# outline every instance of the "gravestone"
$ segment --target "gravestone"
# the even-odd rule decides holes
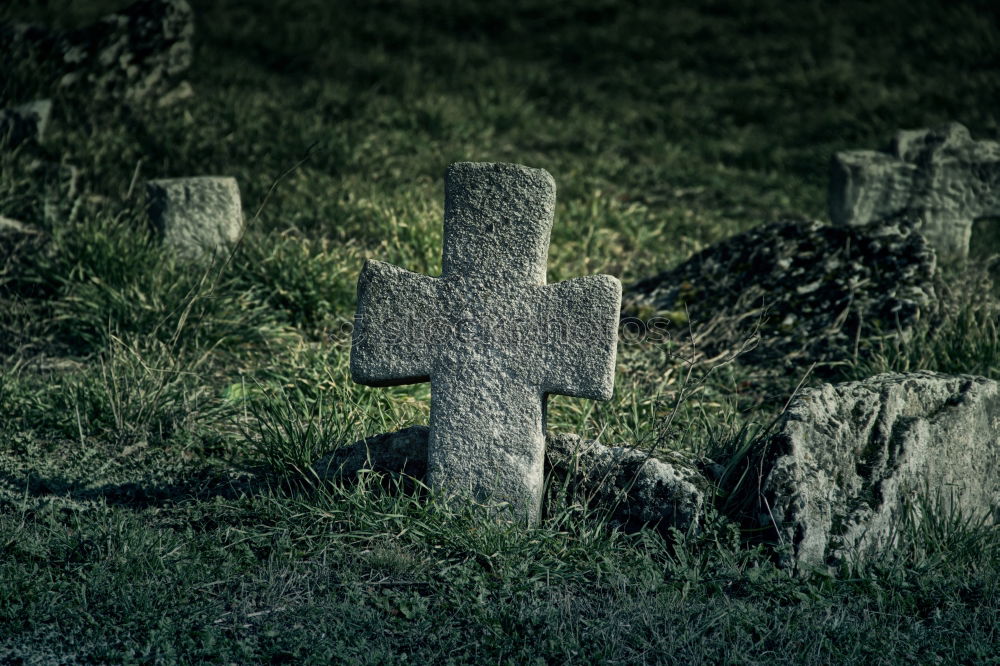
[[[0,111],[0,144],[8,148],[13,148],[27,141],[42,142],[49,120],[52,105],[51,100],[44,99],[31,102]]]
[[[621,287],[613,276],[593,275],[546,286],[546,263],[555,202],[555,182],[546,171],[512,164],[456,163],[447,169],[441,278],[421,275],[379,261],[366,261],[358,282],[358,306],[351,353],[351,376],[362,385],[383,386],[430,381],[432,394],[427,475],[431,486],[451,495],[464,495],[479,502],[507,502],[506,512],[531,523],[538,519],[542,494],[546,397],[552,393],[606,400],[612,396]]]
[[[162,238],[164,243],[183,259],[197,259],[209,256],[219,256],[229,251],[239,240],[243,233],[244,225],[239,189],[235,179],[230,177],[195,177],[187,178],[152,180],[147,183],[147,209],[152,224]]]
[[[925,129],[899,132],[885,151],[857,150],[836,153],[832,161],[828,203],[831,220],[836,224],[863,224],[903,213],[915,218],[917,228],[936,249],[942,258],[964,258],[968,256],[973,223],[977,218],[1000,216],[1000,143],[993,141],[975,141],[962,124],[952,123],[935,129]]]
[[[766,446],[775,458],[763,481],[759,522],[776,530],[778,541],[786,546],[783,563],[803,573],[857,559],[868,559],[894,546],[907,513],[928,508],[940,514],[993,524],[1000,516],[1000,390],[996,381],[978,377],[919,372],[907,374],[883,374],[861,381],[804,389],[790,404]]]

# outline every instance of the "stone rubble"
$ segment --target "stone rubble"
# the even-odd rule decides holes
[[[625,291],[623,315],[647,322],[654,316],[682,322],[667,329],[669,334],[683,339],[690,328],[698,338],[698,349],[710,358],[738,352],[754,337],[757,344],[740,356],[742,363],[800,373],[812,363],[828,365],[854,358],[872,337],[906,334],[923,312],[934,304],[935,252],[904,217],[863,226],[834,226],[808,221],[788,221],[762,225],[712,245],[673,269],[634,284]]]
[[[59,87],[85,88],[89,96],[121,99],[128,103],[156,101],[183,84],[180,77],[190,66],[192,60],[193,12],[187,0],[140,0],[122,11],[108,15],[91,25],[75,30],[60,32],[29,24],[11,24],[0,27],[0,42],[5,43],[8,57],[26,59],[37,62],[38,68],[52,71]]]
[[[606,447],[598,442],[570,434],[553,434],[546,439],[545,473],[568,479],[577,493],[613,510],[610,520],[632,530],[646,525],[662,528],[673,527],[683,530],[700,527],[712,494],[710,486],[700,475],[694,465],[680,458],[667,462],[630,447]],[[428,426],[414,426],[395,432],[376,435],[337,450],[323,458],[313,466],[319,479],[353,478],[364,469],[387,474],[405,474],[421,480],[426,476],[429,430]]]

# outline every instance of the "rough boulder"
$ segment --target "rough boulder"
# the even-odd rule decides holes
[[[802,572],[876,554],[895,545],[905,515],[928,507],[945,515],[959,515],[972,521],[996,522],[1000,505],[1000,393],[997,382],[975,376],[950,376],[927,372],[907,374],[882,374],[865,380],[804,390],[790,405],[767,444],[777,457],[763,483],[760,522],[775,528],[779,539],[786,547],[784,563]]]

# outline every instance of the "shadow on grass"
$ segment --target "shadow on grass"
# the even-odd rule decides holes
[[[138,511],[154,508],[171,508],[187,502],[201,502],[217,498],[227,500],[232,500],[265,491],[274,487],[275,481],[265,475],[252,472],[236,474],[222,470],[203,469],[192,472],[182,481],[174,483],[131,481],[108,483],[94,487],[82,487],[78,481],[59,475],[46,476],[32,473],[26,477],[0,472],[0,486],[12,489],[6,497],[0,496],[0,505],[16,506],[18,499],[30,498],[34,499],[55,498],[80,502],[103,501],[107,506]]]

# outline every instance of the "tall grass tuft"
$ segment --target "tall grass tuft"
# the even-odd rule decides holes
[[[935,285],[939,300],[938,309],[924,317],[909,334],[879,341],[874,351],[854,364],[843,369],[841,375],[842,379],[861,379],[885,372],[905,373],[920,370],[928,370],[951,374],[973,374],[995,379],[1000,378],[1000,305],[993,295],[992,284],[984,268],[971,264],[966,274],[948,273]]]
[[[352,406],[345,391],[320,392],[313,400],[300,390],[287,390],[283,387],[269,388],[258,384],[256,394],[244,399],[244,417],[238,426],[254,458],[265,465],[283,480],[298,484],[314,485],[320,479],[312,466],[321,456],[354,441],[357,414],[352,414]]]

